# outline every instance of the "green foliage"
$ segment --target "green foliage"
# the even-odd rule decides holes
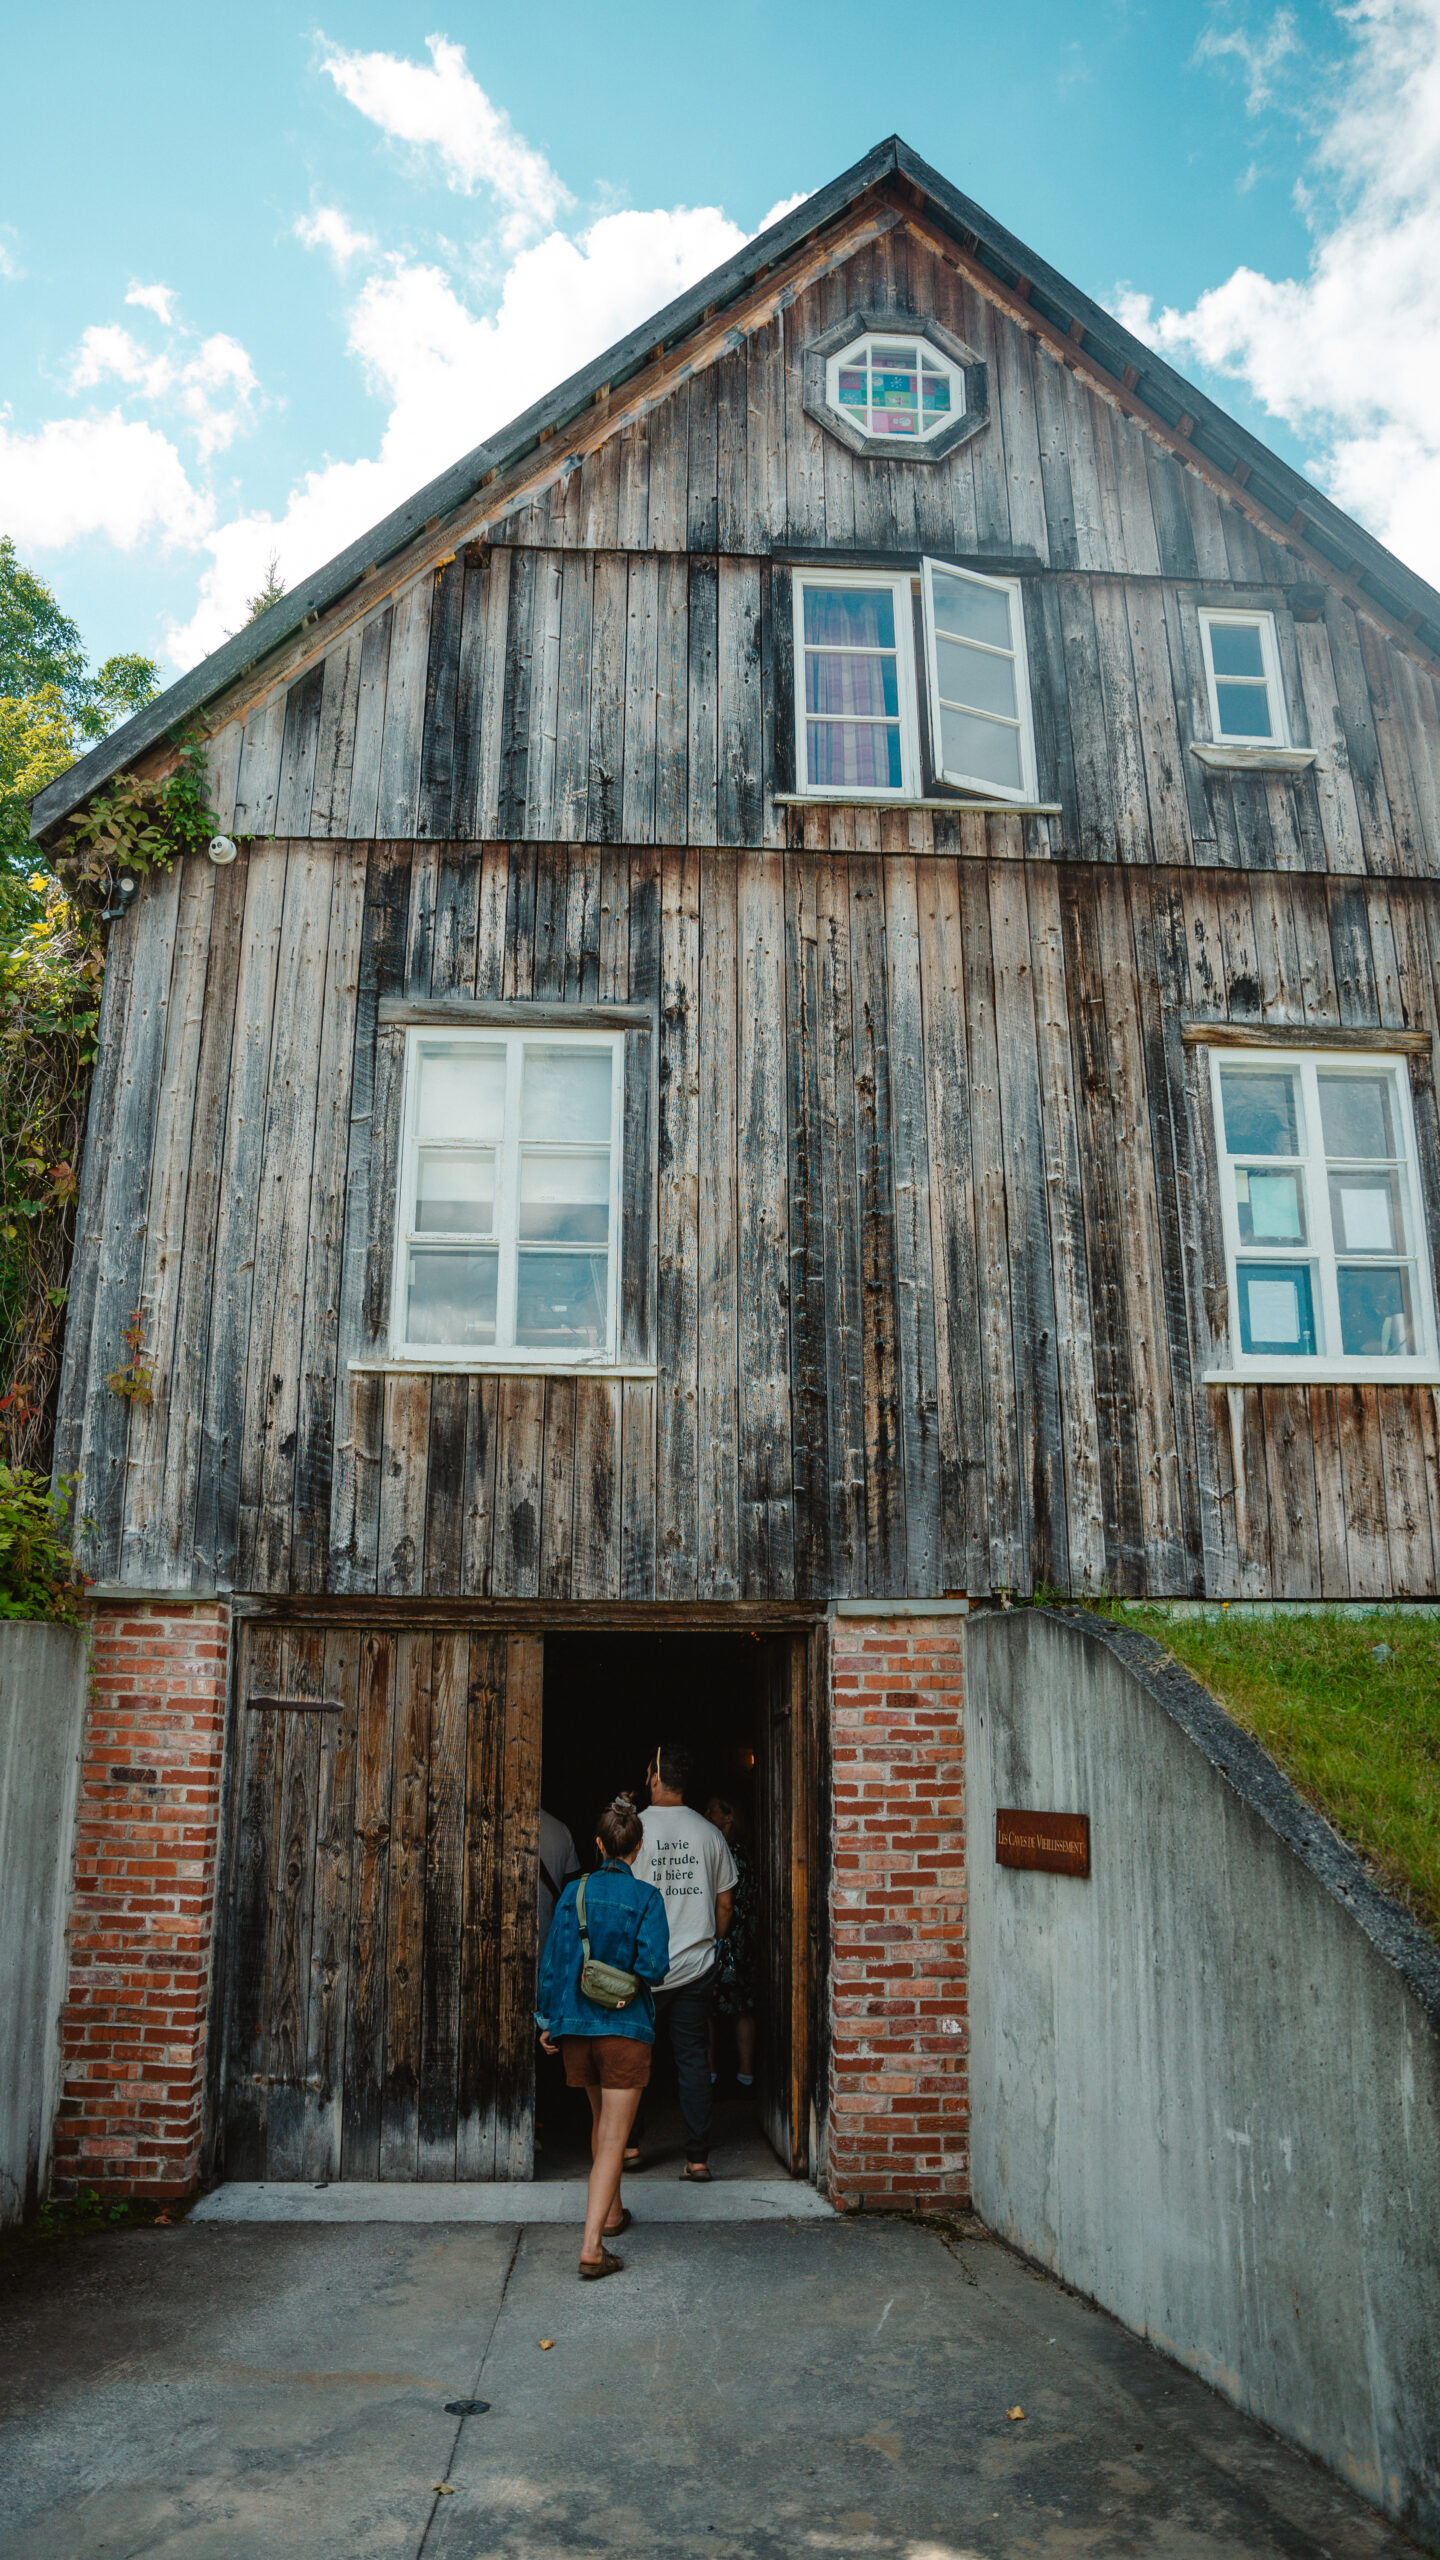
[[[0,933],[8,920],[20,925],[34,920],[36,909],[24,886],[40,859],[29,842],[31,798],[76,761],[73,729],[60,687],[52,681],[27,696],[0,695]]]
[[[159,690],[159,668],[153,660],[132,652],[110,657],[92,677],[77,625],[60,608],[50,588],[20,563],[12,539],[0,536],[0,696],[19,701],[53,689],[76,741],[69,761],[152,698]]]
[[[0,1464],[0,1618],[75,1621],[87,1584],[67,1541],[68,1516],[74,1499],[74,1481],[63,1482],[53,1491],[46,1477]]]
[[[1383,1885],[1440,1935],[1440,1612],[1413,1615],[1392,1610],[1354,1618],[1330,1610],[1260,1617],[1238,1610],[1201,1618],[1180,1617],[1138,1604],[1119,1604],[1108,1613],[1154,1637],[1211,1689],[1238,1723],[1261,1743],[1296,1787],[1371,1864]]]
[[[260,590],[248,600],[246,623],[252,623],[283,598],[286,590],[279,573],[278,555],[272,553],[267,564],[264,581]]]
[[[112,727],[154,697],[160,679],[154,662],[138,653],[117,653],[90,675],[80,634],[44,582],[20,564],[12,541],[0,537],[0,1456],[19,1471],[44,1464],[58,1376],[77,1178],[104,969],[101,929],[95,916],[112,856],[142,868],[168,861],[213,833],[202,751],[183,747],[166,775],[112,788],[110,819],[92,809],[70,848],[68,896],[45,851],[29,842],[30,801]],[[16,1613],[0,1598],[0,1614]]]
[[[209,778],[203,738],[188,737],[173,750],[175,760],[167,775],[150,777],[126,770],[93,796],[69,822],[56,854],[56,869],[72,891],[97,890],[107,874],[127,867],[140,872],[168,867],[178,855],[203,850],[218,828],[218,818],[208,804]]]

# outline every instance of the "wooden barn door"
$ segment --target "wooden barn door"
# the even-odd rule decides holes
[[[811,1974],[814,1949],[810,1895],[810,1809],[804,1644],[779,1640],[764,1645],[762,1740],[757,1756],[756,1814],[760,1897],[757,1956],[757,2012],[761,2114],[765,2132],[780,2159],[797,2175],[808,2168]]]
[[[541,1641],[447,1629],[383,1629],[248,1626],[242,1656],[221,2100],[223,2173],[231,2179],[528,2179],[533,2172],[533,2017],[541,1684]]]

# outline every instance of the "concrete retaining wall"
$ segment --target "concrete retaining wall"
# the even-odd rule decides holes
[[[66,1939],[87,1667],[85,1638],[75,1627],[0,1620],[0,2225],[18,2222],[45,2194],[60,2078],[60,2016],[66,1986]]]
[[[971,1619],[967,1648],[967,1823],[973,2196],[990,2226],[1334,2470],[1410,2529],[1440,2539],[1440,1948],[1368,1882],[1362,1867],[1201,1687],[1147,1639],[1104,1621],[1023,1610]],[[994,1854],[998,1806],[1084,1812],[1091,1816],[1091,1880],[998,1868]]]

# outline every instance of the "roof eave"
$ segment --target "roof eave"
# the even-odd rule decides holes
[[[371,573],[470,501],[484,482],[514,467],[535,447],[575,421],[605,388],[612,391],[749,286],[885,179],[898,176],[917,189],[962,248],[1008,288],[1025,279],[1030,307],[1066,331],[1079,324],[1088,361],[1121,380],[1130,371],[1136,396],[1168,427],[1188,417],[1195,451],[1224,472],[1244,465],[1249,487],[1275,488],[1284,518],[1301,509],[1318,553],[1372,595],[1376,603],[1440,654],[1440,594],[1171,366],[929,165],[897,136],[892,136],[693,286],[448,469],[185,675],[43,790],[32,804],[32,837],[42,836],[133,761],[270,658]]]

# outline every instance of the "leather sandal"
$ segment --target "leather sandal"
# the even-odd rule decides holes
[[[711,2172],[706,2162],[695,2162],[687,2161],[682,2174],[682,2182],[697,2183],[713,2183]]]
[[[598,2263],[588,2263],[582,2259],[579,2263],[579,2277],[585,2281],[597,2281],[622,2271],[625,2262],[617,2255],[605,2248],[602,2243],[601,2257]]]
[[[636,2174],[644,2170],[648,2164],[640,2148],[625,2149],[622,2155],[622,2170],[627,2173]]]
[[[622,2207],[620,2219],[613,2225],[606,2226],[602,2235],[603,2241],[607,2242],[622,2235],[632,2225],[632,2216],[630,2210]]]

